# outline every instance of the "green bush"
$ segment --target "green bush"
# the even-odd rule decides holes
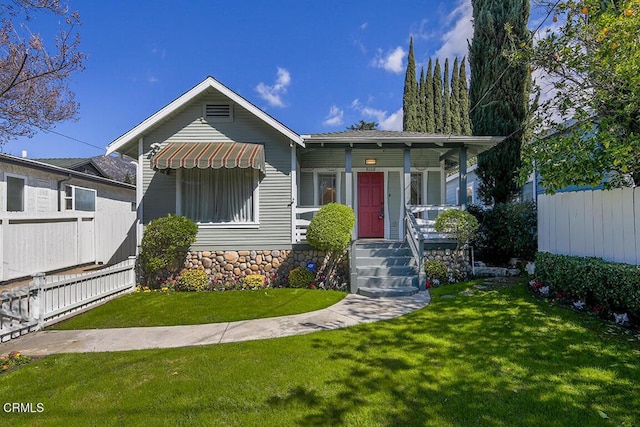
[[[178,291],[187,292],[196,292],[203,291],[207,289],[209,283],[209,279],[206,273],[202,270],[194,269],[183,271],[175,282],[174,286],[174,290]]]
[[[496,204],[493,208],[485,209],[473,205],[467,210],[477,218],[480,226],[472,243],[475,249],[477,258],[490,264],[499,265],[504,265],[512,258],[519,258],[525,260],[533,260],[537,249],[537,219],[536,206],[532,201],[526,202]]]
[[[141,243],[140,263],[144,274],[144,280],[147,285],[153,288],[159,288],[167,279],[173,273],[181,269],[186,251],[195,241],[198,230],[197,225],[192,221],[182,216],[169,215],[152,221],[145,228]]]
[[[290,271],[288,281],[289,287],[294,288],[306,288],[310,286],[313,282],[315,278],[314,274],[304,267],[296,267]]]
[[[448,269],[444,262],[437,260],[426,260],[424,267],[427,278],[431,283],[435,280],[442,284],[448,282],[449,274]]]
[[[479,225],[477,219],[472,215],[465,211],[454,209],[449,209],[437,216],[435,223],[435,229],[440,233],[449,233],[454,235],[457,241],[458,248],[462,247],[470,241],[474,236]]]
[[[640,319],[640,266],[605,261],[599,258],[558,255],[538,251],[535,258],[536,264],[536,275],[539,281],[545,285],[549,285],[554,293],[563,293],[568,300],[581,300],[591,307],[599,307],[604,311],[620,313],[625,312],[636,319]]]
[[[355,216],[353,210],[345,205],[334,203],[330,203],[323,206],[312,219],[309,225],[306,236],[308,243],[319,250],[328,251],[341,251],[347,248],[350,242],[352,230],[355,224]]]
[[[266,279],[264,275],[258,274],[252,274],[245,277],[242,281],[242,287],[245,289],[257,289],[264,288]]]

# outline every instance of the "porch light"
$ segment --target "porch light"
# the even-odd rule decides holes
[[[367,158],[369,159],[365,159],[365,165],[367,165],[372,166],[377,164],[377,159],[373,158]]]

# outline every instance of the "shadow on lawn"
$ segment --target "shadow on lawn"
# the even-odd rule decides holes
[[[334,335],[318,335],[312,346],[328,355],[331,367],[341,366],[343,371],[331,377],[324,386],[333,391],[327,396],[298,386],[291,389],[285,396],[268,398],[268,405],[277,406],[297,403],[309,409],[299,421],[300,425],[338,425],[342,424],[409,425],[602,425],[601,411],[617,424],[636,425],[637,409],[640,405],[640,370],[637,363],[638,353],[625,345],[604,342],[597,334],[584,327],[584,320],[576,315],[535,301],[520,287],[446,299],[436,297],[429,307],[398,319],[346,329]]]

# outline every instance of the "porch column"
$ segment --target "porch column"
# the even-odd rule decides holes
[[[467,209],[467,147],[463,145],[459,152],[459,205],[463,211]]]
[[[352,152],[351,148],[346,148],[345,151],[345,204],[353,209],[353,186],[352,163]]]
[[[144,145],[144,140],[141,136],[138,141],[138,156],[136,168],[137,168],[136,173],[136,241],[135,254],[139,255],[140,248],[144,230],[143,223],[143,198],[144,194],[143,181],[143,174],[145,162]]]
[[[404,148],[403,152],[404,156],[403,171],[403,179],[404,197],[404,201],[403,206],[409,205],[411,201],[411,178],[410,155],[410,148]]]

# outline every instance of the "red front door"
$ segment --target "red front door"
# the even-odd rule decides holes
[[[384,172],[360,172],[358,175],[358,191],[357,195],[358,201],[358,237],[363,238],[379,238],[384,237]]]

